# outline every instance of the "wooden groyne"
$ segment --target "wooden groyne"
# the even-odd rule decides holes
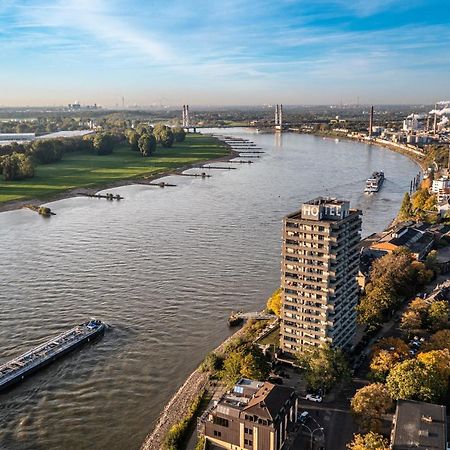
[[[99,194],[81,193],[77,193],[77,195],[92,198],[104,199],[111,200],[121,200],[125,198],[123,197],[118,194],[106,193],[108,194]]]
[[[245,154],[262,154],[266,152],[262,151],[243,151],[237,150],[240,152],[238,153]]]
[[[229,163],[240,164],[250,164],[254,163],[254,161],[238,160],[231,160],[233,161],[229,161]]]
[[[199,174],[195,173],[196,174],[185,174],[183,173],[177,175],[179,176],[195,177],[208,178],[213,176],[209,174],[207,174],[204,172],[203,172]]]
[[[236,169],[235,167],[219,166],[214,166],[206,165],[208,166],[203,166],[203,169],[214,169],[231,170]]]
[[[52,212],[50,208],[47,207],[34,205],[30,204],[27,204],[23,206],[23,207],[31,210],[45,217],[49,217],[52,215],[56,215],[56,213]]]
[[[254,158],[261,158],[261,156],[257,155],[247,155],[247,154],[243,156],[240,155],[239,157]]]

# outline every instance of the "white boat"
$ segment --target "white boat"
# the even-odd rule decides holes
[[[366,181],[366,185],[364,191],[366,193],[374,193],[378,192],[382,185],[385,179],[384,172],[380,171],[381,172],[373,172],[372,176],[368,179]]]

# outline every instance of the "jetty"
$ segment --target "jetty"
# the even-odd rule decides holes
[[[238,160],[233,160],[229,161],[229,163],[240,164],[250,164],[254,163],[254,161]]]
[[[270,320],[277,319],[277,316],[274,314],[270,314],[263,312],[249,312],[245,313],[241,311],[237,312],[233,312],[228,319],[229,326],[234,326],[239,325],[246,320]]]
[[[261,158],[261,156],[257,155],[247,155],[247,154],[244,156],[239,156],[239,157],[254,158]]]
[[[82,193],[78,193],[77,195],[91,198],[95,198],[111,200],[121,200],[125,198],[123,197],[118,194],[107,193],[105,194],[98,194]]]

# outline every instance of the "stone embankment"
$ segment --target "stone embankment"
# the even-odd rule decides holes
[[[152,432],[147,436],[140,450],[159,450],[163,449],[164,440],[171,427],[181,421],[188,413],[191,406],[194,401],[205,387],[209,379],[208,372],[201,372],[198,367],[187,379],[167,404],[160,415]],[[218,346],[214,351],[217,352],[222,352],[231,340],[238,337],[245,332],[245,328],[241,328]]]

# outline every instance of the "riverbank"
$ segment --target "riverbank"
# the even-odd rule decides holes
[[[229,160],[239,155],[228,146],[214,137],[202,135],[187,135],[186,141],[168,149],[158,148],[154,155],[148,158],[144,158],[137,152],[132,152],[127,145],[116,148],[113,154],[102,156],[82,153],[69,153],[58,163],[38,166],[35,178],[13,182],[0,182],[0,212],[13,210],[22,208],[26,203],[38,206],[53,201],[73,197],[80,193],[86,193],[91,194],[103,190],[131,184],[146,184],[164,176],[179,174],[188,169],[204,164]]]
[[[319,137],[331,139],[341,139],[360,142],[360,143],[376,145],[380,147],[388,149],[404,155],[408,157],[413,161],[418,164],[422,171],[424,171],[428,168],[424,160],[424,155],[419,151],[407,146],[403,144],[399,144],[389,141],[377,138],[370,140],[363,139],[357,136],[347,135],[349,134],[333,133],[332,132],[326,133],[316,132],[314,133],[303,133],[306,134],[311,134]]]
[[[192,404],[198,397],[199,393],[205,388],[209,380],[209,373],[205,371],[201,372],[200,366],[192,372],[181,387],[177,391],[169,401],[161,413],[155,425],[153,430],[146,438],[140,450],[161,450],[168,432],[175,425],[183,419],[187,415]],[[212,352],[217,353],[221,353],[232,340],[238,338],[246,332],[246,328],[242,327],[216,347]]]

